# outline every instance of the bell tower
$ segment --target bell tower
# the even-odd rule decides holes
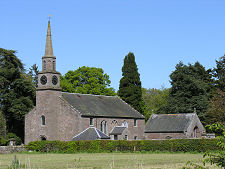
[[[56,140],[59,138],[58,135],[58,122],[60,111],[60,98],[62,94],[61,92],[60,83],[60,73],[56,71],[56,58],[53,54],[52,39],[51,32],[50,21],[48,21],[47,35],[46,38],[45,53],[43,57],[42,58],[42,71],[38,73],[38,86],[36,90],[36,122],[37,122],[35,126],[36,134],[36,139],[34,140]]]
[[[37,90],[61,90],[60,86],[60,82],[59,79],[60,73],[56,71],[56,58],[53,54],[52,42],[51,33],[50,21],[48,21],[47,35],[46,40],[45,50],[45,54],[42,58],[42,70],[38,75],[38,86]]]

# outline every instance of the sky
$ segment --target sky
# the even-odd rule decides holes
[[[225,0],[66,0],[62,1],[50,0],[40,0],[36,1],[26,0],[0,0],[0,48],[11,49],[16,50],[18,58],[24,63],[26,69],[36,63],[41,70],[41,58],[44,54],[48,19],[48,15],[51,15],[51,24],[54,56],[56,56],[56,69],[63,75],[70,70],[75,70],[82,66],[97,67],[102,68],[110,77],[112,87],[118,90],[119,86],[119,82],[122,76],[123,58],[130,52],[134,53],[143,88],[153,88],[170,87],[169,76],[175,69],[175,67],[181,60],[184,64],[200,62],[206,69],[216,67],[215,61],[225,54]]]

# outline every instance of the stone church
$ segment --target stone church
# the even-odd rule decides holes
[[[56,71],[56,58],[53,54],[53,51],[51,35],[50,21],[49,20],[48,25],[45,50],[45,54],[42,58],[42,70],[38,75],[38,86],[36,90],[36,105],[25,117],[25,144],[27,144],[31,141],[42,140],[58,140],[67,141],[85,139],[93,140],[94,139],[125,139],[129,140],[144,139],[145,117],[117,96],[105,96],[85,94],[79,94],[62,92],[60,85],[60,73]]]
[[[62,92],[60,85],[60,73],[56,71],[56,58],[53,54],[50,23],[50,20],[48,24],[45,50],[45,54],[42,58],[42,70],[38,75],[38,86],[36,90],[36,105],[25,117],[25,144],[27,144],[31,141],[44,140],[59,140],[63,141],[80,140],[85,140],[108,139],[119,140],[123,139],[128,140],[157,139],[186,138],[200,138],[204,132],[204,128],[201,123],[196,113],[188,114],[158,115],[153,114],[145,126],[145,117],[117,96],[106,96],[86,94],[70,93]]]

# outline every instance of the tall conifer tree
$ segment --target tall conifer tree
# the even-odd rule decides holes
[[[143,114],[144,113],[143,109],[144,105],[144,103],[142,99],[142,94],[141,87],[140,74],[138,73],[138,69],[135,61],[135,57],[133,53],[130,52],[126,57],[125,55],[124,64],[122,68],[122,78],[121,78],[119,87],[118,94],[125,102],[129,104],[135,109],[141,113]]]

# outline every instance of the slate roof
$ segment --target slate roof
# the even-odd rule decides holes
[[[85,140],[90,140],[105,139],[109,139],[111,138],[96,128],[94,127],[90,127],[80,133],[78,135],[74,136],[72,140],[74,141]]]
[[[150,118],[146,124],[145,131],[145,133],[164,133],[177,132],[177,133],[186,131],[192,120],[192,119],[196,117],[196,113],[189,113],[185,114],[153,114]]]
[[[110,133],[110,135],[122,135],[123,131],[127,128],[126,127],[120,126],[115,126]]]
[[[84,94],[70,93],[62,92],[62,97],[71,105],[77,110],[81,113],[82,116],[91,117],[108,117],[129,118],[144,119],[144,116],[130,106],[117,96],[106,96],[98,95]]]

